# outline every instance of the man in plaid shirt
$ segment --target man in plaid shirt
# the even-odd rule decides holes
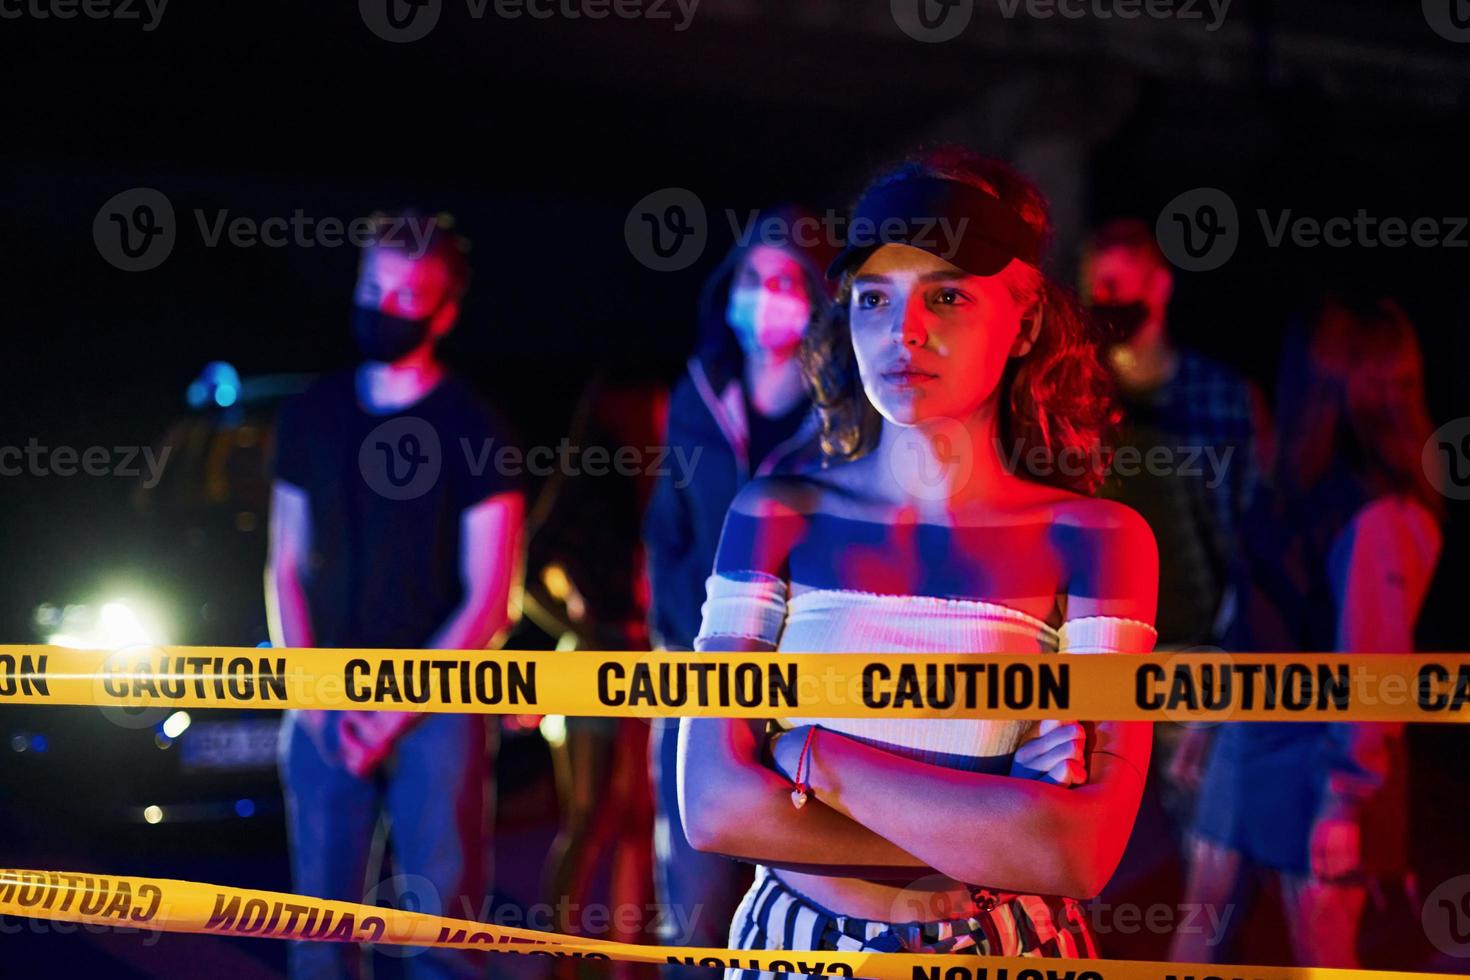
[[[1116,375],[1124,418],[1114,465],[1102,493],[1135,508],[1153,527],[1159,550],[1158,650],[1218,648],[1236,609],[1229,571],[1235,563],[1242,522],[1260,479],[1261,438],[1266,435],[1264,403],[1255,388],[1231,368],[1173,343],[1167,327],[1167,308],[1173,285],[1173,273],[1150,228],[1138,219],[1120,219],[1094,233],[1083,255],[1083,296],[1089,300],[1103,340],[1104,358]],[[1155,841],[1171,835],[1181,845],[1192,814],[1211,739],[1211,728],[1156,724],[1154,756],[1134,838]],[[1127,880],[1148,881],[1182,855],[1151,846],[1128,849],[1113,887],[1125,889]]]
[[[1167,329],[1167,307],[1173,284],[1172,272],[1149,227],[1135,219],[1120,219],[1095,232],[1084,255],[1084,290],[1104,335],[1105,357],[1117,377],[1125,417],[1113,471],[1104,493],[1140,511],[1153,528],[1159,545],[1160,587],[1157,627],[1160,650],[1217,644],[1234,611],[1227,578],[1242,519],[1260,477],[1257,414],[1260,404],[1255,388],[1231,368],[1174,344]]]

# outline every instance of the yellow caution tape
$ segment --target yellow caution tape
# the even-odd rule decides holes
[[[625,944],[291,894],[175,880],[36,870],[0,870],[0,914],[155,931],[331,942],[375,943],[419,947],[433,946],[585,959],[746,969],[884,980],[1255,980],[1381,980],[1392,975],[1452,979],[1453,975],[1310,968],[1212,966],[1117,960],[1040,960],[1033,958],[926,954],[741,950]]]
[[[43,646],[0,646],[0,703],[198,708],[225,707],[621,716],[989,718],[1178,721],[1320,720],[1442,722],[1470,720],[1470,654],[1380,655],[1183,653],[1138,655],[570,652],[149,647],[102,651]]]

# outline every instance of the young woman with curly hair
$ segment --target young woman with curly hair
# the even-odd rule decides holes
[[[756,480],[741,490],[726,520],[696,646],[705,651],[1064,653],[1152,650],[1158,560],[1150,528],[1130,509],[1090,496],[1106,470],[1105,434],[1117,418],[1107,382],[1073,300],[1038,268],[1049,221],[1040,193],[1006,165],[956,148],[928,154],[876,179],[856,206],[846,246],[828,274],[842,277],[834,316],[806,338],[806,365],[824,423],[824,468]],[[693,846],[757,864],[756,879],[730,927],[731,948],[907,951],[1086,958],[1097,950],[1077,900],[1095,895],[1116,868],[1135,818],[1148,762],[1151,727],[1141,723],[1020,722],[957,715],[923,720],[784,718],[765,726],[740,719],[685,719],[681,730],[680,789],[687,834]],[[804,793],[792,790],[799,759]]]

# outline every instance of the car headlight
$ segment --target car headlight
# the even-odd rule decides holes
[[[47,644],[84,649],[119,649],[132,646],[165,645],[168,641],[161,618],[151,606],[131,598],[115,598],[98,604],[75,604],[60,608],[47,604],[38,608],[36,615],[38,625],[47,633]]]

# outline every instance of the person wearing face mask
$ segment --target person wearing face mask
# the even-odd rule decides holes
[[[671,394],[667,443],[691,462],[688,474],[677,468],[659,479],[645,517],[643,532],[651,589],[650,628],[655,647],[689,651],[700,628],[705,579],[711,571],[725,514],[740,488],[757,476],[798,470],[819,461],[818,425],[803,378],[799,347],[810,325],[825,313],[830,299],[823,270],[837,248],[823,240],[816,217],[799,208],[789,206],[765,211],[706,282],[700,300],[698,348]],[[679,815],[676,773],[678,723],[676,719],[656,719],[649,749],[656,799],[655,852],[658,899],[678,914],[668,915],[660,941],[677,945],[724,946],[729,921],[750,878],[749,868],[690,848]],[[707,971],[670,967],[665,975],[699,978]]]
[[[1242,521],[1260,482],[1264,404],[1258,392],[1232,369],[1175,342],[1167,322],[1173,274],[1148,225],[1127,217],[1104,225],[1091,236],[1083,253],[1081,294],[1089,303],[1098,340],[1117,385],[1124,416],[1112,473],[1101,493],[1140,512],[1157,535],[1160,564],[1157,627],[1159,649],[1219,648],[1236,613],[1235,591],[1230,584],[1238,560]],[[1154,727],[1156,761],[1144,797],[1139,823],[1149,830],[1139,838],[1173,838],[1182,849],[1200,774],[1208,749],[1210,730],[1162,723]],[[1128,852],[1116,887],[1126,888],[1128,882],[1157,880],[1159,861],[1175,864],[1179,854],[1153,846]],[[1162,949],[1140,947],[1124,952],[1142,959],[1162,955]],[[1117,901],[1133,900],[1124,892]]]
[[[484,449],[506,444],[506,428],[495,413],[439,360],[435,346],[454,326],[469,277],[464,240],[449,230],[447,217],[411,213],[379,217],[373,242],[363,249],[351,318],[352,332],[363,359],[355,368],[327,374],[283,409],[276,428],[266,596],[273,644],[290,647],[487,649],[513,624],[512,598],[519,586],[523,501],[516,483],[491,465],[475,465]],[[479,911],[487,893],[493,733],[483,716],[380,711],[342,712],[303,710],[286,713],[280,754],[295,891],[328,899],[370,903],[383,896],[420,911],[463,917]],[[362,967],[359,946],[301,941],[290,949],[292,977],[358,977]],[[406,958],[406,977],[482,976],[484,954],[432,949]],[[414,882],[411,896],[383,895],[369,857],[382,819],[400,881]]]
[[[1118,219],[1093,234],[1083,255],[1083,289],[1121,394],[1125,423],[1112,481],[1105,492],[1142,513],[1158,535],[1162,565],[1157,629],[1161,649],[1219,643],[1234,612],[1226,586],[1242,518],[1260,481],[1259,419],[1264,404],[1257,391],[1232,369],[1176,343],[1170,333],[1167,311],[1173,288],[1173,274],[1150,229],[1138,219]]]

